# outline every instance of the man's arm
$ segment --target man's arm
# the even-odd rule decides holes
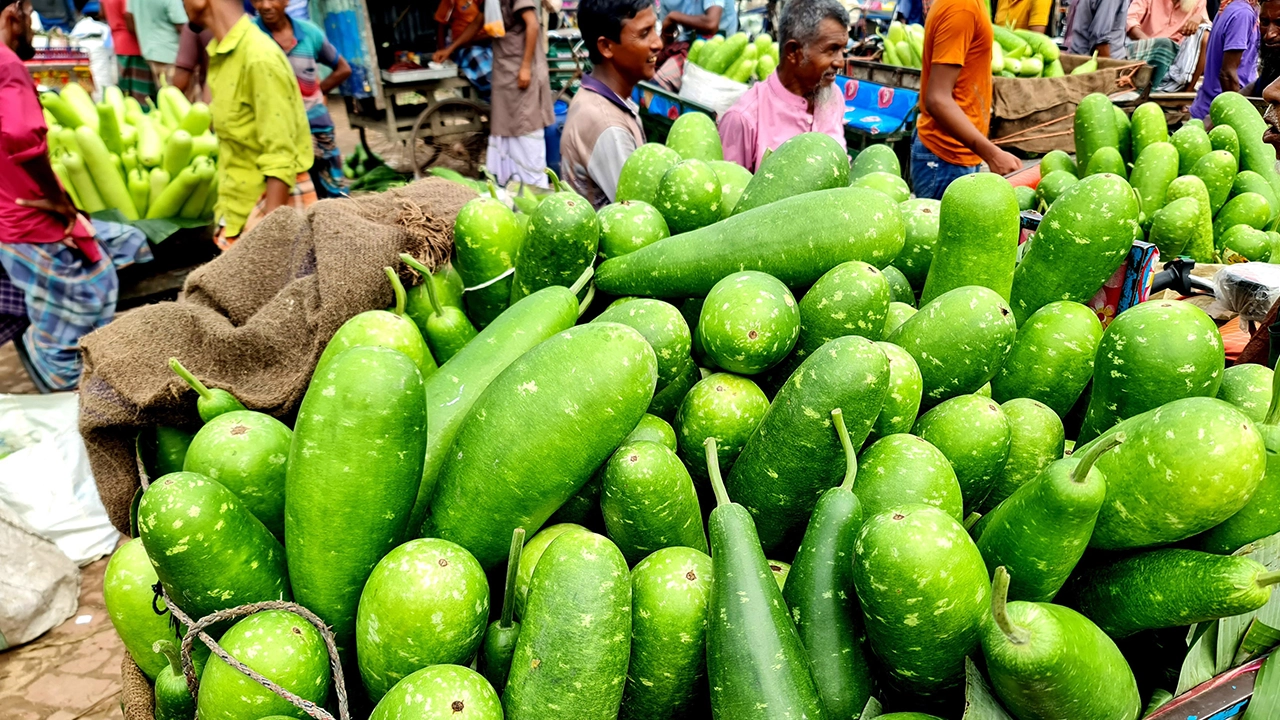
[[[1147,15],[1149,11],[1149,0],[1132,0],[1126,14],[1126,33],[1129,38],[1135,40],[1147,39],[1148,35],[1141,29],[1140,25]]]
[[[924,108],[942,132],[955,138],[963,145],[986,162],[993,173],[1005,175],[1021,168],[1021,160],[996,146],[975,127],[954,100],[953,92],[962,66],[936,63],[930,67],[930,77],[923,96]]]
[[[530,85],[533,60],[537,49],[537,43],[541,28],[537,20],[536,12],[532,8],[525,8],[521,13],[525,26],[525,42],[522,60],[517,79],[518,88],[522,90],[527,89]]]
[[[445,48],[436,52],[433,56],[433,60],[438,63],[442,63],[454,52],[458,49],[471,44],[480,31],[484,23],[484,18],[483,13],[479,13],[472,21],[458,38],[454,38],[450,44]]]
[[[685,13],[675,12],[669,13],[664,23],[664,29],[669,26],[679,25],[693,30],[700,34],[707,35],[716,33],[719,29],[723,10],[722,6],[709,6],[703,15],[690,15]]]
[[[351,76],[352,70],[345,58],[338,54],[335,46],[326,39],[323,43],[319,54],[318,61],[333,69],[328,77],[320,82],[319,87],[322,94],[326,94]]]
[[[1100,0],[1091,19],[1090,28],[1091,37],[1095,39],[1094,49],[1100,57],[1111,57],[1112,53],[1110,42],[1104,39],[1109,37],[1116,18],[1121,9],[1121,0]]]
[[[1240,85],[1238,72],[1243,50],[1224,50],[1219,77],[1222,92],[1235,92],[1240,90]]]

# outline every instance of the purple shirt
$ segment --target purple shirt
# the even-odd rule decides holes
[[[1203,119],[1208,116],[1212,100],[1222,92],[1219,76],[1225,51],[1243,50],[1237,73],[1241,88],[1254,81],[1257,75],[1259,36],[1258,10],[1246,0],[1236,0],[1218,13],[1213,22],[1207,49],[1202,85],[1190,110],[1191,117]]]

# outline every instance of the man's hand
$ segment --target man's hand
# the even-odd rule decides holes
[[[517,83],[519,90],[525,90],[531,85],[531,69],[526,65],[522,65],[519,70],[518,74]]]
[[[987,159],[989,170],[993,173],[1004,176],[1022,169],[1023,165],[1021,160],[1007,151],[997,149],[996,153]]]
[[[1192,16],[1187,19],[1180,29],[1180,33],[1184,36],[1190,36],[1194,34],[1200,25],[1200,18]]]
[[[21,206],[39,210],[58,216],[65,221],[65,233],[64,240],[69,239],[78,220],[78,213],[70,199],[64,194],[61,198],[55,199],[42,198],[29,200],[20,198],[15,201]]]
[[[451,54],[447,48],[446,49],[442,49],[435,52],[432,57],[433,63],[442,64],[447,61],[450,54]]]

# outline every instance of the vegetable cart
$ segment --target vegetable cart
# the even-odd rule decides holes
[[[680,97],[674,92],[663,88],[652,82],[645,81],[640,83],[633,91],[632,98],[641,109],[641,122],[648,142],[664,142],[673,122],[681,115],[690,112],[699,112],[707,115],[715,120],[718,114],[713,110],[690,100]]]

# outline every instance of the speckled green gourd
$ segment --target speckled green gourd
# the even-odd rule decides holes
[[[658,443],[640,441],[621,445],[605,465],[602,477],[601,509],[608,535],[618,546],[630,566],[662,547],[685,546],[706,552],[706,538],[696,491],[689,473],[674,451]]]
[[[1138,159],[1149,146],[1160,143],[1167,143],[1169,138],[1167,125],[1163,109],[1156,102],[1145,102],[1133,110],[1130,129],[1132,144],[1132,159]]]
[[[1222,381],[1216,397],[1233,405],[1255,423],[1262,423],[1266,416],[1272,395],[1273,385],[1273,371],[1265,366],[1252,363],[1245,363],[1225,368]]]
[[[695,159],[686,159],[667,171],[660,182],[654,205],[665,219],[672,235],[686,233],[718,222],[723,214],[720,182],[715,172],[707,162]]]
[[[859,336],[846,336],[832,340],[808,357],[784,384],[731,470],[726,485],[737,501],[751,513],[766,553],[778,546],[789,533],[800,532],[821,493],[838,483],[841,477],[841,447],[831,428],[830,409],[841,408],[854,446],[862,446],[887,395],[889,380],[888,359],[875,343]]]
[[[618,716],[629,662],[632,619],[632,595],[627,564],[618,548],[604,536],[583,532],[564,533],[547,547],[533,575],[526,609],[503,701],[506,720],[541,720],[550,716],[588,720],[611,720]]]
[[[938,448],[951,463],[962,491],[966,513],[977,509],[986,498],[1007,461],[1011,439],[1010,421],[996,402],[978,395],[966,395],[950,399],[927,412],[919,418],[912,432]]]
[[[1271,221],[1272,209],[1265,197],[1255,192],[1246,192],[1229,199],[1215,216],[1214,225],[1215,246],[1221,250],[1222,242],[1227,231],[1238,225],[1245,225],[1256,230],[1261,230]],[[1268,244],[1263,242],[1264,248]]]
[[[228,391],[216,388],[209,388],[191,373],[175,358],[169,358],[170,369],[181,378],[193,390],[197,393],[196,408],[201,420],[207,423],[223,413],[245,410],[244,405],[233,395]]]
[[[992,621],[984,623],[982,629],[982,646],[993,688],[1000,699],[1017,717],[1041,720],[1075,720],[1079,718],[1098,720],[1136,720],[1142,707],[1137,683],[1127,661],[1113,641],[1087,618],[1068,608],[1041,602],[1005,602],[1009,572],[999,571],[992,593]]]
[[[143,494],[138,507],[138,529],[144,547],[168,596],[191,617],[203,617],[216,611],[254,602],[291,598],[283,548],[266,527],[245,508],[230,490],[202,475],[184,472],[166,475],[154,481]]]
[[[626,683],[619,717],[623,720],[652,720],[659,717],[680,717],[694,702],[699,680],[706,671],[705,643],[712,578],[712,560],[705,552],[685,547],[669,547],[657,551],[642,560],[631,572],[632,600],[631,651]]]
[[[721,184],[721,203],[722,219],[730,216],[733,212],[746,187],[753,178],[752,173],[737,163],[728,161],[719,160],[709,162]]]
[[[885,329],[883,335],[886,338],[894,332],[897,328],[909,318],[919,312],[915,307],[901,302],[890,302],[886,316]]]
[[[603,530],[603,518],[600,512],[600,496],[602,488],[603,467],[595,472],[590,480],[555,512],[548,522],[555,523],[573,523]],[[677,447],[677,439],[674,429],[662,418],[646,413],[622,444],[640,441],[650,441],[663,445],[674,452]]]
[[[894,434],[909,432],[914,424],[919,410],[922,394],[922,379],[917,363],[911,355],[896,345],[886,342],[877,343],[889,361],[889,386],[881,410],[874,423],[868,439],[874,440]]]
[[[708,438],[706,451],[708,471],[717,501],[708,521],[713,569],[707,633],[707,666],[713,716],[727,720],[764,720],[777,717],[820,719],[825,716],[811,672],[806,652],[771,566],[763,553],[751,512],[730,498],[716,462],[715,440]],[[826,430],[835,435],[828,415]]]
[[[1098,150],[1105,147],[1118,148],[1120,144],[1119,131],[1116,124],[1115,109],[1109,97],[1100,93],[1091,93],[1080,100],[1073,121],[1075,151],[1078,167],[1083,169],[1088,167],[1093,154]]]
[[[1139,204],[1128,184],[1120,177],[1109,173],[1086,177],[1066,191],[1046,213],[1022,261],[1014,272],[1010,305],[1020,325],[1038,309],[1051,302],[1066,300],[1082,303],[1092,298],[1121,263],[1138,235]]]
[[[984,515],[971,531],[989,569],[993,574],[999,566],[1006,567],[1013,578],[1008,596],[1013,599],[1040,602],[1052,601],[1084,554],[1106,494],[1106,477],[1094,467],[1099,456],[1120,444],[1122,438],[1113,435],[1106,442],[1093,445],[1087,452],[1051,463],[1033,479],[1018,488],[1006,499]]]
[[[1104,331],[1094,311],[1079,303],[1061,301],[1047,304],[1031,315],[1019,328],[1010,353],[991,383],[993,399],[1003,403],[1016,398],[1031,398],[1046,405],[1061,417],[1068,413],[1092,378],[1095,353]]]
[[[725,277],[711,289],[703,306],[697,328],[703,348],[717,366],[731,372],[748,375],[760,373],[776,364],[789,354],[795,345],[800,332],[801,316],[798,305],[788,288],[777,279],[764,273],[753,271],[743,271]]]
[[[1220,257],[1224,264],[1233,264],[1243,262],[1261,262],[1268,261],[1272,250],[1271,240],[1266,232],[1251,227],[1245,224],[1237,224],[1224,231],[1219,239],[1219,251]]]
[[[714,121],[707,115],[700,112],[692,111],[681,114],[673,123],[666,138],[666,147],[674,151],[683,159],[696,159],[708,162],[724,159],[720,136]]]
[[[853,578],[866,623],[869,645],[885,666],[888,683],[902,692],[927,697],[951,690],[965,679],[964,659],[978,648],[980,624],[989,608],[989,578],[980,553],[959,522],[939,508],[922,505],[905,505],[866,518],[856,543]]]
[[[196,710],[195,700],[190,694],[181,665],[180,656],[174,641],[160,640],[153,644],[153,651],[165,659],[167,665],[154,679],[155,701],[155,720],[193,720]],[[197,677],[200,672],[201,668],[197,670]]]
[[[184,461],[183,471],[198,473],[215,480],[237,495],[243,506],[263,523],[278,539],[284,537],[284,502],[286,466],[293,433],[286,425],[266,414],[244,410],[222,414],[205,424],[192,441]]]
[[[915,296],[911,286],[905,275],[896,267],[892,265],[888,265],[881,270],[890,287],[890,300],[914,306]]]
[[[879,266],[890,264],[902,248],[903,228],[899,207],[881,193],[862,188],[836,188],[791,197],[733,216],[711,226],[663,240],[624,256],[604,261],[597,272],[597,289],[610,294],[685,298],[705,295],[722,278],[737,271],[752,270],[769,273],[792,288],[805,288],[834,266],[850,260],[860,260]]]
[[[882,193],[896,203],[900,203],[909,199],[911,195],[910,188],[904,179],[896,174],[885,172],[871,172],[854,179],[851,184],[852,187],[860,187],[874,190]]]
[[[1266,449],[1266,471],[1262,479],[1242,509],[1196,538],[1196,547],[1206,551],[1224,554],[1233,552],[1251,542],[1280,532],[1280,398],[1272,394],[1269,406],[1262,421],[1255,426],[1262,438]],[[1234,368],[1259,368],[1263,367],[1246,364]],[[1269,386],[1271,379],[1269,369],[1265,379]],[[1275,385],[1271,391],[1280,390],[1280,385]],[[1264,378],[1258,377],[1256,381],[1260,384]]]
[[[308,622],[299,616],[283,610],[266,610],[237,621],[219,640],[219,644],[231,656],[302,699],[323,705],[330,690],[330,658],[319,632]],[[202,675],[197,706],[197,720],[254,720],[269,715],[279,715],[302,719],[307,717],[304,711],[225,663],[221,658],[211,656]]]
[[[867,517],[907,504],[919,504],[936,506],[958,521],[962,519],[962,493],[956,474],[946,456],[929,442],[915,435],[897,434],[881,438],[863,450],[859,458],[859,476],[855,490]]]
[[[900,253],[893,261],[895,267],[902,271],[914,289],[919,290],[923,288],[933,256],[934,248],[937,242],[939,230],[940,201],[928,198],[919,198],[903,202],[900,206],[905,226],[905,243]]]
[[[825,491],[814,508],[783,590],[784,597],[810,661],[812,676],[828,718],[856,718],[866,705],[873,688],[872,670],[866,647],[857,598],[851,593],[854,546],[863,518],[863,509],[853,489],[858,472],[858,461],[843,422],[841,409],[832,410],[833,421],[845,451],[846,473],[841,485]]]
[[[363,586],[377,562],[404,539],[421,481],[426,444],[427,417],[422,379],[407,356],[385,348],[357,347],[340,355],[313,376],[299,410],[287,469],[285,546],[289,560],[289,577],[297,600],[332,627],[339,647],[348,652],[354,646],[357,606]]]
[[[674,380],[690,360],[691,346],[690,330],[679,310],[673,305],[664,301],[645,298],[637,298],[609,308],[596,317],[592,322],[613,322],[631,327],[644,336],[654,350],[657,361],[657,387],[664,387]]]
[[[1036,187],[1037,196],[1041,204],[1046,208],[1050,207],[1066,190],[1078,183],[1079,180],[1075,174],[1064,171],[1056,171],[1045,174]]]
[[[1169,141],[1177,148],[1179,155],[1179,176],[1190,174],[1196,163],[1205,155],[1213,150],[1209,137],[1203,127],[1187,124],[1181,127],[1170,136]]]
[[[677,438],[674,428],[666,421],[656,416],[646,413],[623,442],[651,441],[658,443],[673,451],[677,449]]]
[[[490,383],[462,423],[442,467],[424,532],[456,542],[469,550],[484,567],[491,568],[505,558],[510,534],[517,526],[534,531],[583,486],[639,421],[653,396],[657,370],[655,353],[641,334],[628,326],[605,322],[579,326],[555,336],[519,358]]]
[[[849,173],[851,180],[871,172],[886,172],[901,176],[900,163],[892,147],[882,144],[872,144],[862,149],[853,160]]]
[[[1280,204],[1275,191],[1267,180],[1259,173],[1249,170],[1242,170],[1235,178],[1231,191],[1232,197],[1248,192],[1254,192],[1260,194],[1267,200],[1272,212],[1273,218],[1280,213]]]
[[[1014,189],[1020,211],[1026,211],[1034,209],[1037,199],[1037,195],[1035,189],[1027,186],[1015,186]]]
[[[1157,142],[1148,145],[1134,163],[1133,170],[1129,177],[1129,183],[1138,196],[1139,207],[1142,215],[1144,228],[1149,227],[1154,214],[1164,206],[1168,186],[1178,175],[1178,153],[1176,148],[1168,142]]]
[[[515,602],[515,616],[523,618],[530,584],[534,570],[550,543],[566,532],[575,531],[587,532],[587,528],[571,523],[549,525],[538,532],[524,544],[516,579]]]
[[[380,347],[398,351],[410,359],[425,379],[435,372],[437,365],[416,325],[405,313],[405,293],[398,276],[390,267],[384,269],[394,292],[395,304],[392,310],[372,310],[360,313],[343,323],[328,342],[318,361],[313,376],[320,374],[339,354],[356,347]]]
[[[1063,457],[1065,441],[1063,423],[1057,414],[1044,404],[1029,398],[1017,398],[1001,404],[1001,410],[1009,421],[1010,431],[1010,443],[1008,456],[1004,466],[996,477],[990,492],[980,506],[978,511],[986,513],[1011,495],[1016,489],[1034,478],[1052,462]]]
[[[763,160],[732,211],[734,215],[789,197],[814,191],[848,186],[850,163],[843,147],[830,136],[821,132],[804,132],[787,139]]]
[[[1166,195],[1166,205],[1184,197],[1195,198],[1199,208],[1197,216],[1195,232],[1180,252],[1199,263],[1211,263],[1216,261],[1213,231],[1213,215],[1210,198],[1205,183],[1196,175],[1183,175],[1171,182]]]
[[[977,286],[968,286],[955,289],[931,301],[902,323],[886,340],[901,347],[914,357],[922,375],[923,404],[930,407],[948,398],[976,391],[994,377],[1011,349],[1016,333],[1014,317],[1006,302],[992,290]]]
[[[857,335],[873,340],[880,340],[892,294],[885,274],[873,266],[859,261],[850,261],[836,266],[822,276],[805,294],[799,303],[800,333],[795,345],[795,365],[830,340],[845,335]]]
[[[667,171],[682,160],[678,152],[659,143],[645,143],[636,149],[623,164],[619,175],[615,202],[640,201],[652,205],[656,200],[659,183]]]
[[[1177,257],[1191,242],[1198,232],[1200,216],[1200,205],[1198,199],[1191,197],[1181,197],[1168,203],[1154,213],[1147,239],[1158,247],[1162,257]]]
[[[596,216],[600,226],[599,255],[604,259],[625,255],[671,235],[666,221],[654,206],[641,200],[633,200],[610,204],[600,209]]]
[[[1147,547],[1176,542],[1213,527],[1242,509],[1260,484],[1266,469],[1266,452],[1262,438],[1247,417],[1221,399],[1200,397],[1177,400],[1124,421],[1104,435],[1124,433],[1127,442],[1101,458],[1097,465],[1107,479],[1107,497],[1091,539],[1090,546],[1108,551]]]
[[[1229,125],[1236,131],[1240,147],[1240,168],[1259,173],[1269,182],[1280,197],[1280,176],[1275,171],[1274,166],[1276,158],[1275,149],[1262,139],[1267,124],[1247,98],[1237,92],[1224,92],[1215,97],[1210,108],[1211,125]]]
[[[538,290],[554,285],[570,286],[595,261],[598,249],[600,226],[591,204],[574,192],[560,191],[544,199],[530,217],[528,233],[520,248],[514,264],[515,271],[512,277],[510,302],[514,303]]]
[[[154,596],[153,587],[159,580],[140,538],[134,538],[118,548],[111,556],[106,567],[103,584],[103,599],[111,622],[129,654],[147,677],[154,680],[167,664],[166,658],[151,651],[154,643],[161,640],[178,640],[177,636],[170,626],[168,613],[156,614],[152,605]],[[166,606],[162,599],[155,599],[155,606],[163,610]]]
[[[1280,583],[1280,571],[1268,571],[1264,565],[1248,557],[1220,555],[1185,549],[1157,549],[1088,567],[1074,577],[1068,590],[1068,602],[1113,638],[1122,638],[1143,630],[1185,626],[1199,622],[1237,615],[1258,609],[1270,599],[1273,584]]]
[[[705,480],[705,461],[698,462],[705,453],[705,442],[708,437],[716,438],[721,467],[731,468],[747,442],[759,425],[769,408],[769,400],[756,384],[749,379],[726,373],[715,373],[701,380],[688,392],[676,414],[675,423],[679,455],[697,478]]]
[[[1093,386],[1079,441],[1086,442],[1121,421],[1178,399],[1197,396],[1215,397],[1221,384],[1225,361],[1223,342],[1216,325],[1202,310],[1191,304],[1167,300],[1158,300],[1140,304],[1118,315],[1105,331],[1096,351]]]
[[[471,669],[456,665],[434,665],[415,672],[396,685],[375,708],[369,720],[504,720],[500,697],[483,677]]]
[[[471,408],[491,382],[514,361],[545,340],[576,325],[579,314],[579,302],[575,293],[589,281],[590,273],[585,272],[573,287],[552,286],[541,290],[513,305],[480,333],[424,383],[429,427],[427,449],[422,478],[409,527],[410,533],[417,533],[421,527],[446,453]]]
[[[361,593],[356,623],[356,649],[360,674],[371,700],[377,702],[400,680],[426,666],[440,664],[468,664],[480,646],[489,614],[490,598],[488,581],[478,562],[461,546],[440,539],[416,539],[397,547],[380,560],[371,573]]]
[[[1041,158],[1040,168],[1043,177],[1054,171],[1065,171],[1074,175],[1079,171],[1075,161],[1067,152],[1060,150],[1052,150]]]
[[[1127,178],[1125,159],[1121,149],[1109,147],[1097,148],[1091,157],[1085,173],[1085,177],[1102,174],[1113,174],[1123,179]]]
[[[1210,210],[1215,217],[1229,197],[1238,169],[1235,159],[1230,153],[1222,150],[1212,151],[1201,158],[1192,169],[1191,174],[1199,178],[1205,183],[1210,199]]]
[[[481,197],[472,200],[462,207],[454,223],[454,242],[456,250],[456,268],[466,287],[475,287],[493,280],[514,267],[516,257],[525,236],[524,226],[506,205],[492,197]],[[466,292],[463,297],[468,317],[480,328],[484,328],[509,306],[512,281],[509,276],[480,289]]]
[[[942,197],[938,238],[921,296],[921,303],[927,303],[950,291],[966,286],[982,286],[990,289],[1008,302],[1017,257],[1020,220],[1017,199],[1009,182],[1002,177],[989,173],[974,173],[959,178],[948,186]]]

